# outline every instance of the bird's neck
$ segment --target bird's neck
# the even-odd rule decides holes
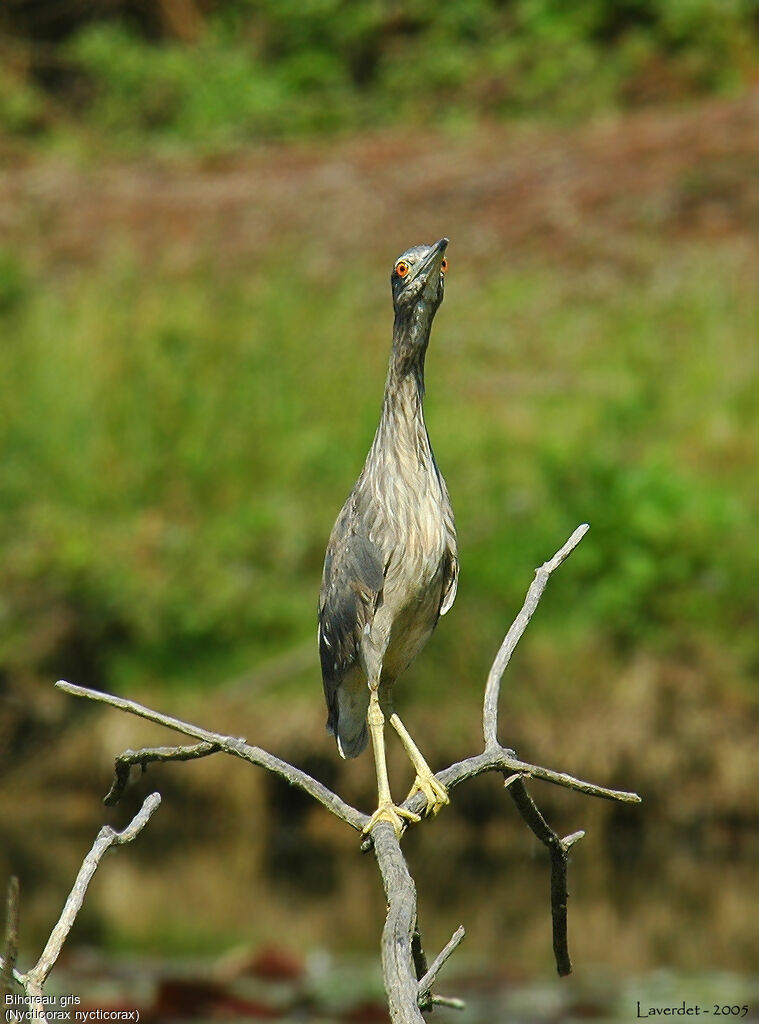
[[[424,396],[424,361],[430,333],[430,323],[413,317],[403,322],[396,318],[391,356],[387,376],[381,417],[375,440],[385,452],[399,452],[409,447],[426,454],[430,449],[424,418],[423,402]]]
[[[424,393],[424,371],[425,357],[429,341],[432,320],[417,309],[404,316],[396,315],[393,333],[393,341],[385,391],[385,405],[394,401],[397,396],[409,396],[413,394],[417,395],[420,410]]]

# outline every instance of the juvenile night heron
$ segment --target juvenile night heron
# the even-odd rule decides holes
[[[391,277],[394,317],[393,341],[380,421],[362,471],[335,523],[326,552],[318,613],[318,636],[329,731],[336,736],[339,752],[344,759],[359,756],[371,735],[378,783],[378,807],[365,831],[379,820],[389,821],[400,835],[404,819],[419,820],[417,815],[395,805],[391,799],[384,746],[384,721],[388,716],[417,772],[410,795],[421,791],[427,799],[426,813],[435,813],[449,800],[445,788],[438,782],[392,706],[392,686],[426,643],[440,616],[451,608],[457,591],[458,565],[454,517],[446,485],[434,458],[423,415],[424,363],[433,318],[443,299],[447,238],[431,246],[421,245],[407,250],[395,263]]]

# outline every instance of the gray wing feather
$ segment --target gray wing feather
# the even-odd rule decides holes
[[[456,532],[453,511],[446,483],[438,470],[438,476],[443,497],[442,504],[443,518],[448,536],[447,548],[439,615],[445,615],[453,605],[457,591],[459,567]]]
[[[444,615],[449,611],[453,604],[456,596],[459,572],[459,564],[456,552],[449,549],[448,554],[444,568],[444,574],[439,615]]]
[[[347,505],[335,523],[326,554],[318,612],[319,624],[318,637],[325,697],[328,709],[328,730],[336,732],[338,715],[337,690],[342,679],[358,664],[361,637],[366,625],[371,624],[384,583],[384,562],[378,547],[366,537],[354,532],[351,527],[351,506]]]

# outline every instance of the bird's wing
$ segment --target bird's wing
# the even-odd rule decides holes
[[[459,564],[457,550],[457,538],[453,511],[446,483],[442,475],[438,473],[443,496],[442,511],[447,537],[443,582],[439,615],[445,615],[452,606],[456,597],[459,572]]]
[[[455,547],[447,549],[444,565],[444,572],[439,615],[444,615],[449,611],[453,604],[456,596],[459,572],[459,563]]]
[[[318,634],[325,698],[332,717],[336,689],[343,677],[358,663],[361,638],[366,626],[371,624],[384,583],[384,562],[378,547],[366,537],[352,530],[349,504],[337,519],[327,550],[318,611],[319,628]]]

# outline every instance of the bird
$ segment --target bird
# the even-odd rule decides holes
[[[411,246],[395,262],[390,276],[394,314],[393,339],[379,424],[362,470],[334,524],[326,551],[318,607],[318,639],[324,692],[328,713],[327,730],[335,736],[341,757],[356,758],[372,739],[379,804],[363,832],[369,833],[378,821],[388,821],[399,837],[408,822],[420,821],[420,816],[392,802],[386,763],[384,729],[386,718],[397,733],[417,774],[407,800],[420,791],[426,798],[425,814],[435,814],[449,801],[447,791],[436,778],[393,707],[393,685],[427,642],[440,617],[450,610],[456,595],[459,571],[455,521],[448,490],[434,456],[424,418],[424,369],[432,322],[443,299],[449,239],[442,238],[432,245]]]

